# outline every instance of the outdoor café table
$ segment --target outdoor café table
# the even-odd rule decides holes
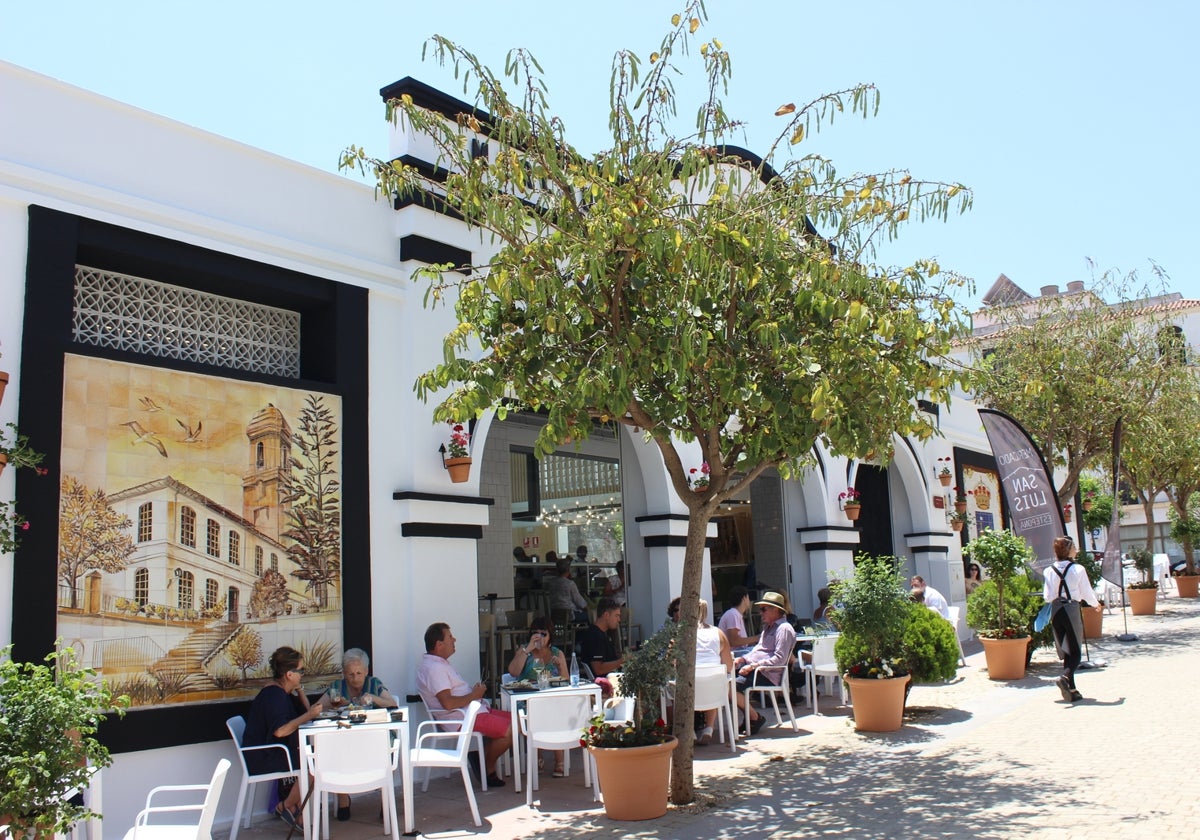
[[[400,746],[400,761],[404,833],[409,834],[414,833],[413,788],[410,759],[409,712],[407,705],[389,711],[402,713],[402,719],[376,723],[353,724],[352,729],[382,729],[394,732]],[[299,726],[299,736],[305,741],[311,741],[312,736],[317,733],[350,731],[337,726],[338,721],[333,719],[319,719]],[[314,840],[318,835],[316,803],[309,803],[304,810],[304,840]],[[299,775],[301,801],[305,802],[308,797],[308,773],[301,771]],[[302,753],[307,744],[301,743]],[[317,754],[315,758],[318,763],[321,758]]]
[[[522,702],[529,703],[536,702],[538,697],[553,696],[588,696],[592,698],[593,708],[599,709],[602,701],[601,687],[592,682],[581,680],[578,686],[573,687],[568,684],[539,690],[523,690],[511,691],[507,685],[501,688],[501,708],[511,713],[513,771],[514,787],[516,792],[521,792],[521,742],[518,715],[518,704]]]

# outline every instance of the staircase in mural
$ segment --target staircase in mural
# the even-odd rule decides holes
[[[235,623],[224,622],[190,633],[181,644],[171,649],[148,668],[149,673],[170,675],[180,692],[215,690],[219,688],[204,669],[207,662],[228,643],[241,625]]]

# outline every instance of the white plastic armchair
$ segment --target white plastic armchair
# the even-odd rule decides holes
[[[717,728],[718,734],[722,742],[727,731],[731,750],[736,753],[736,737],[734,729],[734,675],[726,670],[723,664],[715,666],[697,666],[695,674],[695,711],[700,712],[718,709]]]
[[[482,705],[480,701],[474,700],[466,708],[464,718],[460,721],[445,721],[427,720],[419,724],[416,733],[416,743],[410,754],[410,763],[414,772],[419,768],[427,768],[422,790],[428,790],[430,768],[459,768],[476,827],[482,826],[468,767],[468,754],[473,742],[473,725]],[[448,732],[440,726],[449,723],[459,724],[457,730]],[[487,775],[481,760],[481,776]]]
[[[527,783],[526,792],[527,806],[532,806],[533,792],[538,785],[537,755],[540,749],[569,751],[580,746],[580,737],[594,713],[592,699],[588,696],[576,695],[550,696],[532,696],[527,699],[527,706],[520,719],[522,734],[526,739]],[[598,799],[599,793],[591,781],[593,775],[589,753],[584,749],[583,756],[585,786],[593,786],[594,798]]]
[[[249,828],[253,811],[254,785],[258,783],[296,776],[300,770],[292,766],[290,753],[286,747],[280,744],[247,747],[243,746],[245,727],[245,719],[239,715],[227,719],[226,724],[231,736],[235,743],[242,770],[242,775],[234,817],[229,840],[236,840],[240,827]],[[251,774],[247,767],[246,758],[247,754],[258,751],[277,751],[281,751],[288,770]],[[244,824],[241,824],[244,810]]]
[[[198,785],[172,785],[155,787],[148,794],[145,807],[137,815],[134,826],[124,836],[124,840],[212,840],[211,832],[219,799],[231,762],[226,759],[220,759],[209,783]],[[175,794],[189,791],[204,792],[204,800],[197,804],[153,806],[153,798],[159,794]],[[150,819],[156,815],[177,814],[191,811],[199,811],[197,823],[150,824]]]
[[[819,714],[819,707],[817,681],[820,677],[837,679],[844,704],[845,700],[845,691],[834,654],[837,636],[831,635],[816,638],[813,642],[812,656],[811,661],[802,664],[806,679],[806,686],[810,705],[813,710],[814,714]]]
[[[348,731],[327,730],[310,735],[303,757],[313,781],[312,797],[324,838],[329,839],[329,796],[336,793],[347,794],[379,790],[383,804],[384,834],[391,833],[396,840],[400,837],[394,791],[393,775],[397,767],[400,746],[392,744],[387,729],[352,729]]]
[[[781,696],[784,701],[793,730],[798,731],[799,727],[791,704],[789,678],[790,665],[759,666],[749,679],[758,680],[744,690],[746,699],[749,703],[752,694],[761,694],[770,699],[775,715],[777,725],[782,725],[782,720],[777,699]],[[779,673],[781,677],[780,683],[776,685],[767,678],[768,673]]]

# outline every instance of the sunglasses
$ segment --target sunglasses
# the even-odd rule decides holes
[[[305,668],[297,668],[295,669],[290,669],[292,673],[295,673],[303,675],[307,672]]]

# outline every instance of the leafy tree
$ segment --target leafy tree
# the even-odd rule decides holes
[[[64,476],[61,483],[60,503],[58,577],[71,593],[70,607],[77,608],[78,580],[83,573],[96,570],[111,574],[123,570],[129,557],[136,549],[131,534],[125,532],[133,526],[130,518],[118,513],[108,505],[105,492],[100,489],[90,490],[73,476]]]
[[[1060,505],[1073,499],[1081,473],[1111,449],[1113,433],[1118,417],[1131,426],[1154,398],[1173,367],[1174,353],[1164,353],[1161,342],[1162,319],[1128,298],[1137,274],[1121,279],[1105,274],[1091,293],[1042,297],[1030,303],[996,307],[988,312],[999,328],[973,345],[973,354],[983,373],[975,393],[984,404],[1010,414],[1024,426],[1049,461],[1066,468],[1066,477],[1057,490]],[[1110,291],[1122,299],[1118,304],[1108,305],[1100,294]]]
[[[308,394],[300,415],[298,428],[292,442],[301,455],[292,459],[291,468],[281,486],[281,501],[287,505],[288,528],[280,536],[293,542],[287,549],[289,558],[299,567],[290,575],[307,582],[307,588],[322,608],[328,604],[328,586],[340,581],[340,482],[337,477],[336,423],[322,396]]]
[[[288,600],[287,580],[278,570],[266,569],[261,577],[255,582],[250,601],[249,607],[252,615],[261,618],[272,618],[283,614]]]
[[[235,634],[226,647],[224,653],[226,659],[235,667],[241,670],[243,682],[247,677],[247,672],[252,668],[256,667],[262,659],[262,637],[258,632],[243,626]]]
[[[843,175],[820,154],[797,154],[806,138],[840,113],[869,116],[879,104],[874,86],[862,85],[778,108],[781,130],[761,160],[724,145],[741,126],[727,114],[722,96],[730,76],[730,57],[716,38],[696,44],[705,13],[701,1],[691,0],[649,57],[622,50],[615,58],[610,87],[610,148],[587,156],[569,143],[563,122],[551,112],[537,62],[523,49],[511,52],[502,76],[490,71],[468,50],[438,35],[430,43],[436,59],[453,63],[478,107],[449,121],[403,97],[388,104],[388,115],[437,146],[437,171],[371,157],[355,146],[344,152],[342,164],[374,173],[381,194],[413,197],[489,233],[496,252],[484,267],[425,267],[426,302],[453,301],[460,324],[444,340],[444,362],[417,379],[418,396],[439,399],[435,420],[462,420],[494,409],[502,420],[512,405],[544,412],[546,420],[534,446],[539,457],[588,436],[595,420],[635,427],[657,449],[689,519],[682,584],[682,649],[693,647],[706,529],[717,508],[771,468],[791,478],[818,442],[836,454],[889,457],[896,435],[926,439],[936,430],[915,405],[917,395],[944,403],[967,376],[942,360],[966,329],[966,316],[949,295],[965,282],[928,260],[894,268],[875,264],[875,246],[895,236],[905,221],[941,217],[970,206],[970,193],[960,185],[919,181],[904,171]],[[678,674],[672,801],[689,802],[693,795],[691,718],[694,700],[694,662],[689,658]],[[676,134],[676,78],[689,58],[702,66],[706,91],[693,128]],[[707,488],[692,489],[687,471],[706,462],[712,470]],[[494,154],[473,157],[470,139],[483,134],[498,147]],[[521,91],[514,99],[504,87],[509,81]]]

